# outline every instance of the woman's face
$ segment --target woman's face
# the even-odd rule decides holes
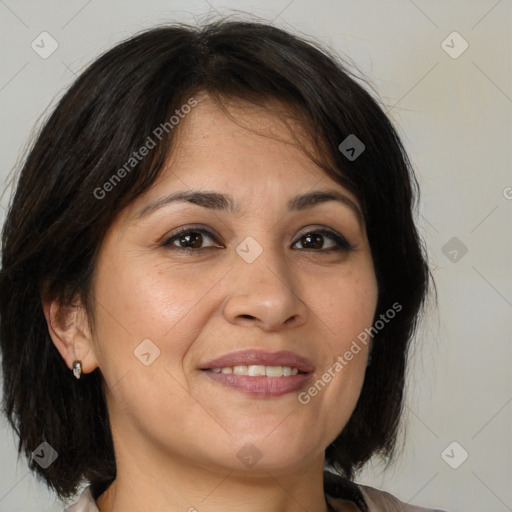
[[[349,360],[344,355],[363,330],[371,326],[377,302],[377,285],[368,241],[355,196],[331,179],[298,149],[289,132],[275,116],[255,107],[234,103],[229,111],[262,136],[231,121],[208,96],[201,96],[198,105],[180,122],[176,149],[155,185],[117,216],[101,247],[92,290],[96,302],[93,353],[104,379],[117,453],[142,459],[146,453],[207,468],[237,471],[278,471],[319,460],[347,422],[359,396],[365,373],[368,346],[359,343],[360,351]],[[317,200],[298,197],[328,190],[342,199]],[[190,193],[223,195],[177,200],[171,200],[174,195]],[[290,359],[272,355],[282,350],[292,354]],[[235,353],[249,350],[256,351],[243,358]],[[208,363],[215,359],[230,355],[230,360]]]

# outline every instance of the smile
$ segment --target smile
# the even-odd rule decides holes
[[[220,368],[213,368],[209,371],[216,373],[242,375],[253,377],[287,377],[295,375],[299,373],[305,373],[299,371],[298,368],[287,366],[276,366],[254,365],[237,365],[235,366],[227,366]]]
[[[290,393],[296,393],[308,386],[313,374],[302,372],[297,368],[286,366],[241,365],[218,368],[203,369],[202,373],[217,384],[255,397],[268,398],[278,397]]]

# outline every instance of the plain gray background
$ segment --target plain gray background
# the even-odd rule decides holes
[[[376,87],[386,109],[399,130],[417,173],[422,190],[418,223],[429,252],[431,268],[439,291],[439,309],[432,304],[418,334],[410,374],[405,420],[408,432],[401,457],[385,472],[377,463],[369,465],[357,481],[388,490],[407,502],[454,511],[512,511],[512,440],[511,327],[512,307],[512,175],[511,171],[512,115],[512,4],[510,0],[438,1],[414,0],[359,1],[253,0],[239,1],[199,0],[191,2],[167,0],[121,1],[80,0],[60,1],[0,0],[0,38],[2,46],[0,76],[1,135],[0,140],[2,182],[21,156],[34,125],[89,61],[138,30],[169,21],[201,22],[210,17],[242,11],[238,16],[247,19],[250,13],[289,30],[312,37],[352,60]],[[0,421],[0,511],[58,511],[63,508],[28,471],[24,461],[17,463],[14,436],[3,417]],[[44,60],[30,44],[46,31],[59,43],[56,51]],[[0,221],[4,218],[9,194],[1,202]]]

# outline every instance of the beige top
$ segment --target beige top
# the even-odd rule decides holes
[[[340,497],[334,497],[328,494],[325,495],[327,503],[337,512],[444,512],[437,509],[424,508],[406,504],[402,502],[387,492],[381,491],[374,488],[362,485],[356,486],[364,502],[357,503],[351,500]],[[90,487],[86,487],[82,493],[79,499],[76,503],[65,509],[65,512],[99,512],[90,490]]]
[[[358,485],[367,508],[367,512],[444,512],[438,509],[425,508],[407,504],[399,500],[389,493],[370,487],[362,485]],[[339,498],[333,498],[326,494],[327,502],[331,505],[336,512],[363,512],[365,509],[357,505],[353,501],[349,501]]]

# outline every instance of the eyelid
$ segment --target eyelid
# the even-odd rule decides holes
[[[299,234],[293,241],[292,246],[297,244],[301,238],[309,234],[320,234],[334,241],[336,247],[327,249],[300,249],[304,251],[324,253],[335,251],[353,251],[357,249],[357,246],[351,243],[345,236],[330,228],[321,226],[310,226],[304,231]],[[221,237],[213,229],[204,227],[201,225],[186,225],[165,236],[159,246],[172,246],[175,250],[187,252],[193,252],[197,253],[208,249],[219,248],[219,245],[214,245],[197,249],[181,247],[170,243],[175,239],[181,235],[190,232],[199,233],[206,236],[214,241],[218,242]]]
[[[318,252],[325,252],[338,250],[341,251],[352,251],[356,249],[356,246],[351,243],[345,236],[330,228],[322,226],[316,227],[310,227],[305,231],[301,233],[293,244],[294,245],[304,236],[311,234],[318,233],[331,239],[337,244],[337,249],[317,250],[311,249],[311,251]]]
[[[179,228],[171,233],[164,236],[162,240],[157,244],[160,246],[168,246],[172,245],[171,241],[176,238],[183,234],[190,232],[199,233],[208,237],[217,242],[221,237],[214,230],[210,228],[206,228],[199,225],[186,225],[186,226]],[[178,246],[173,246],[175,249],[180,250],[193,252],[197,252],[208,248],[195,249],[181,248]]]

